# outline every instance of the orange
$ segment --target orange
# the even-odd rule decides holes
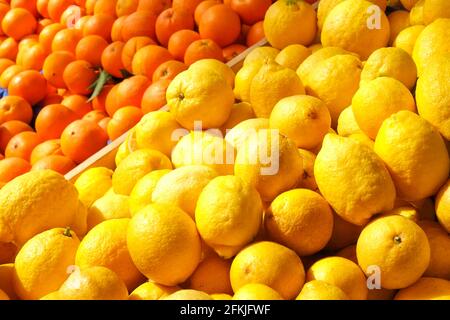
[[[131,14],[124,20],[121,34],[124,41],[128,41],[130,39],[134,37],[141,36],[145,36],[156,40],[155,25],[157,17],[153,12],[147,11],[138,11]]]
[[[101,67],[101,58],[103,50],[108,46],[108,42],[100,36],[96,35],[88,35],[81,39],[78,43],[76,47],[76,58],[79,60],[84,60],[88,62],[95,67]]]
[[[30,161],[31,165],[34,165],[37,161],[50,155],[62,155],[61,145],[59,139],[52,139],[54,140],[49,140],[41,143],[34,148],[32,152],[30,157]]]
[[[131,14],[137,10],[139,2],[139,0],[117,0],[116,7],[116,14],[119,18],[120,17]]]
[[[57,33],[65,28],[62,24],[58,23],[54,23],[47,26],[40,32],[39,37],[39,43],[41,43],[44,47],[47,52],[51,52],[53,39]]]
[[[36,3],[37,12],[43,17],[46,18],[50,18],[48,11],[48,4],[49,0],[37,0]]]
[[[6,3],[4,2],[0,2],[0,22],[3,19],[6,14],[10,10],[10,6]],[[4,35],[3,29],[2,31],[0,27],[0,35]]]
[[[63,132],[61,136],[61,146],[63,153],[71,159],[77,164],[82,162],[104,147],[107,143],[108,139],[107,135],[102,128],[92,121],[84,120],[77,120],[69,125]]]
[[[36,43],[24,51],[23,55],[22,56],[22,60],[21,65],[28,70],[32,70],[41,71],[43,67],[44,62],[47,56],[47,52],[42,44]]]
[[[13,65],[5,69],[5,71],[1,74],[0,79],[0,86],[4,88],[7,88],[12,78],[16,75],[23,71],[25,71],[25,68],[22,66],[17,65]]]
[[[168,79],[161,79],[152,83],[147,89],[144,93],[142,99],[141,108],[143,113],[146,114],[150,112],[159,110],[167,104],[166,95],[167,88],[172,81]]]
[[[122,35],[123,22],[124,22],[127,16],[122,16],[115,20],[112,26],[111,33],[111,40],[114,41],[121,41],[123,40]]]
[[[170,8],[172,4],[172,0],[139,0],[139,3],[137,9],[139,11],[149,11],[155,14],[156,15],[158,15],[166,9]]]
[[[107,117],[107,115],[105,112],[98,110],[93,110],[86,114],[82,119],[85,120],[93,122],[98,124],[100,121]]]
[[[52,85],[57,88],[66,88],[66,84],[64,82],[63,75],[64,71],[69,64],[75,61],[75,56],[71,53],[67,51],[55,51],[48,56],[45,60],[43,66],[43,74],[48,83]]]
[[[172,7],[175,8],[179,8],[181,7],[187,9],[191,15],[194,15],[195,10],[197,7],[203,0],[173,0]]]
[[[138,75],[126,79],[117,85],[117,90],[114,95],[115,95],[115,102],[113,106],[113,110],[107,107],[108,114],[112,117],[116,111],[120,108],[127,106],[131,106],[140,107],[143,95],[145,91],[151,83],[149,79],[144,76]]]
[[[63,105],[74,112],[78,118],[81,118],[89,112],[92,111],[92,106],[91,102],[89,102],[87,97],[82,95],[72,94],[73,95],[69,95],[65,96],[61,103]]]
[[[94,7],[94,14],[106,14],[114,18],[116,17],[116,6],[117,0],[97,0]]]
[[[0,189],[7,183],[17,177],[26,173],[31,170],[31,165],[25,160],[21,158],[14,157],[10,157],[2,160],[0,160]]]
[[[36,119],[35,125],[36,131],[41,138],[45,140],[54,139],[60,138],[61,135],[66,126],[67,126],[74,121],[77,120],[77,115],[73,111],[61,104],[53,104],[45,107],[40,111]]]
[[[124,67],[128,72],[132,72],[132,62],[135,55],[137,51],[144,47],[148,45],[155,45],[156,43],[154,40],[148,37],[142,36],[138,36],[140,37],[134,37],[128,40],[125,44],[122,51],[122,63]]]
[[[16,96],[7,96],[0,99],[0,125],[8,121],[15,120],[27,123],[31,121],[33,115],[33,111],[30,104],[24,99],[20,97]]]
[[[37,26],[37,22],[35,17],[28,10],[21,8],[14,8],[7,12],[2,21],[1,26],[4,33],[9,36],[15,39],[15,40],[19,40],[28,35],[33,34]]]
[[[97,123],[102,129],[103,129],[106,134],[107,132],[107,127],[109,123],[111,120],[111,118],[110,117],[106,117],[102,119]]]
[[[267,10],[272,4],[272,0],[231,0],[231,9],[235,11],[240,17],[243,23],[248,25],[252,25],[259,21],[264,20],[264,17]]]
[[[107,46],[103,51],[101,55],[101,64],[104,70],[113,76],[117,78],[123,78],[121,70],[125,69],[122,60],[122,55],[125,43],[120,41],[116,41]]]
[[[74,28],[82,33],[83,30],[85,25],[87,22],[91,17],[92,16],[83,16],[76,22]]]
[[[110,41],[111,39],[111,31],[115,18],[107,14],[95,14],[88,19],[85,23],[83,27],[83,36],[94,35],[102,36],[105,40]]]
[[[199,26],[199,32],[202,38],[207,39],[211,39],[217,43],[220,47],[225,47],[235,42],[239,37],[241,30],[241,23],[238,14],[226,5],[220,5],[212,6],[203,13]]]
[[[156,45],[149,45],[138,50],[133,58],[132,64],[132,68],[133,74],[138,75],[142,75],[147,76],[150,80],[152,77],[154,72],[159,65],[169,60],[174,59],[167,49]]]
[[[8,59],[4,58],[0,58],[0,74],[2,74],[4,70],[11,66],[15,64],[13,60]]]
[[[201,17],[206,10],[215,5],[223,3],[221,1],[217,0],[205,0],[207,1],[203,1],[196,7],[194,15],[195,21],[198,26],[199,26]]]
[[[143,115],[142,110],[136,107],[124,107],[117,110],[112,118],[109,122],[107,126],[107,132],[109,137],[111,141],[113,141],[125,133],[132,128],[139,122]]]
[[[16,60],[16,59],[18,52],[18,45],[17,41],[13,38],[10,37],[1,42],[0,47],[0,58],[3,58],[12,60]]]
[[[152,77],[152,81],[155,82],[161,79],[164,79],[173,80],[175,77],[177,75],[183,71],[187,70],[187,66],[183,63],[179,61],[173,60],[169,60],[159,65],[159,66],[154,72]]]
[[[106,113],[111,117],[112,117],[115,111],[121,107],[117,107],[116,96],[116,94],[118,90],[118,85],[115,85],[107,89],[106,97],[104,100],[104,105]]]
[[[17,120],[13,120],[4,123],[0,125],[0,152],[4,153],[6,147],[11,138],[17,134],[22,132],[29,131],[33,131],[33,129],[27,124],[23,122]]]
[[[37,13],[36,1],[32,0],[11,0],[10,3],[11,8],[22,8],[27,10],[31,13],[36,17],[37,17],[38,11]]]
[[[52,41],[52,52],[59,51],[67,51],[75,54],[76,47],[82,36],[80,31],[75,29],[64,29],[57,32]]]
[[[223,49],[223,56],[226,62],[230,61],[246,50],[247,50],[247,47],[243,45],[237,44],[233,44]]]
[[[172,34],[169,40],[168,45],[168,49],[175,59],[182,61],[184,61],[184,56],[186,51],[190,44],[197,40],[201,39],[200,35],[196,32],[191,30],[181,30]]]
[[[76,167],[76,164],[69,158],[65,156],[61,155],[50,155],[41,159],[35,163],[32,167],[31,171],[44,170],[49,169],[57,172],[63,175],[67,173]]]
[[[8,143],[5,150],[5,157],[7,158],[12,157],[16,157],[21,158],[27,161],[31,160],[30,159],[31,153],[36,146],[42,142],[42,140],[37,133],[33,132],[25,131],[15,135]]]
[[[106,99],[108,95],[108,94],[114,86],[115,85],[105,85],[99,95],[92,100],[92,106],[94,110],[104,111],[105,113],[106,109]]]
[[[60,18],[60,23],[69,28],[73,28],[80,17],[85,15],[84,9],[78,6],[74,5],[68,7],[62,14]]]
[[[167,48],[169,40],[173,33],[182,30],[186,29],[190,30],[194,29],[194,21],[193,17],[190,12],[185,9],[186,8],[181,7],[176,9],[173,8],[167,9],[161,13],[158,17],[156,21],[155,30],[157,38],[160,44],[161,44]]]
[[[85,6],[86,12],[88,15],[92,15],[94,12],[94,8],[97,1],[98,0],[85,0]]]
[[[43,19],[38,21],[38,25],[36,31],[37,34],[40,34],[43,29],[48,26],[54,23],[53,22],[51,19]]]
[[[247,34],[246,41],[247,46],[251,47],[252,46],[263,39],[265,36],[263,25],[263,21],[260,21],[251,26]]]
[[[92,91],[91,85],[95,82],[97,78],[97,74],[93,66],[89,62],[82,60],[78,60],[68,64],[64,71],[63,76],[63,80],[67,87],[71,92],[75,94],[86,95],[90,94]]]
[[[61,16],[66,9],[71,5],[75,5],[75,1],[73,0],[48,0],[47,7],[48,16],[54,21],[60,21]]]
[[[39,102],[37,106],[42,107],[52,104],[59,104],[62,102],[63,98],[62,96],[56,93],[49,93],[43,100]]]
[[[220,61],[224,61],[223,53],[221,47],[216,43],[212,40],[208,39],[204,39],[202,40],[198,40],[189,45],[187,49],[185,54],[184,59],[185,64],[189,66],[195,62],[199,60],[206,59],[216,59]]]
[[[47,89],[47,82],[42,74],[35,70],[26,70],[28,71],[23,71],[14,76],[9,83],[8,87],[8,91],[10,95],[14,95],[19,96],[23,98],[33,105],[45,98]]]

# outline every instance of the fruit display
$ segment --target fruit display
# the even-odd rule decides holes
[[[4,122],[7,157],[0,161],[0,204],[0,299],[39,300],[450,300],[450,7],[447,0],[325,0],[317,1],[295,0],[167,1],[70,1],[48,0],[17,5],[28,13],[9,15],[16,2],[6,3],[2,29],[10,39],[29,39],[29,25],[36,15],[68,22],[77,10],[85,12],[72,28],[54,29],[51,47],[59,48],[43,59],[44,75],[21,64],[5,63],[5,78],[14,73],[6,96],[0,101],[15,118]],[[267,43],[244,51],[253,32],[266,37]],[[21,83],[39,83],[41,78],[48,96],[22,88]],[[74,175],[61,175],[72,167],[55,156],[80,164]],[[35,116],[35,102],[40,105],[49,98],[62,101],[47,105]],[[23,21],[24,29],[9,29],[8,19]],[[109,142],[115,142],[86,162],[90,156]],[[44,154],[53,165],[39,164]],[[23,58],[29,64],[37,61]]]

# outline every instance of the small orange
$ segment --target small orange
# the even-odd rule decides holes
[[[4,33],[18,41],[19,40],[26,36],[34,33],[37,27],[37,22],[35,17],[28,10],[21,8],[14,8],[7,12],[2,21],[1,26]]]
[[[86,120],[78,120],[67,126],[61,137],[61,145],[63,153],[78,164],[87,159],[106,145],[108,140],[108,136],[100,126],[94,122]]]
[[[110,16],[114,18],[116,18],[116,6],[117,0],[97,0],[94,7],[94,14],[105,14]]]
[[[36,1],[32,0],[33,1],[27,0],[11,0],[10,3],[11,8],[22,8],[28,10],[31,14],[32,12],[33,16],[37,17],[38,15],[36,4]]]
[[[265,36],[263,25],[263,21],[260,21],[251,26],[247,34],[246,42],[247,46],[251,47],[252,46],[263,39]]]
[[[199,60],[206,59],[216,59],[220,61],[224,61],[223,53],[221,47],[211,39],[204,39],[195,41],[187,48],[184,59],[185,64],[189,66],[195,62]]]
[[[108,42],[100,36],[96,35],[88,35],[81,39],[78,43],[76,47],[76,58],[79,60],[85,60],[91,64],[95,67],[101,67],[101,58],[103,50],[108,46]]]
[[[114,41],[123,41],[122,34],[122,32],[123,24],[127,16],[121,16],[115,20],[112,26],[111,33],[111,40]]]
[[[19,50],[29,48],[33,45],[37,44],[39,41],[39,36],[36,34],[32,34],[34,35],[29,35],[25,37],[19,41],[18,48]]]
[[[125,44],[122,51],[122,63],[125,68],[128,72],[132,72],[132,62],[135,55],[137,51],[144,47],[148,45],[156,45],[156,42],[152,39],[148,37],[142,36],[138,36],[140,37],[134,37],[128,40]]]
[[[195,21],[198,26],[200,23],[201,17],[206,10],[213,6],[218,4],[222,4],[222,2],[218,0],[205,0],[207,1],[203,1],[196,7],[194,15]]]
[[[63,75],[64,71],[68,65],[76,60],[75,56],[71,53],[67,51],[56,51],[52,53],[45,59],[43,67],[43,74],[47,81],[52,85],[57,88],[66,88],[66,84],[64,82]]]
[[[0,2],[0,21],[3,20],[4,16],[7,14],[10,9],[10,5],[9,7],[8,3],[2,2]],[[0,35],[4,35],[3,29],[2,31],[0,27]]]
[[[105,110],[110,117],[112,117],[115,111],[121,107],[116,106],[118,105],[116,97],[116,94],[118,90],[118,85],[114,85],[108,89],[106,93],[106,97],[104,101]]]
[[[40,102],[36,105],[42,108],[48,105],[55,104],[59,104],[62,102],[63,98],[60,94],[56,93],[50,93]]]
[[[14,157],[10,157],[2,160],[0,160],[0,189],[7,183],[17,177],[26,173],[31,170],[31,165],[25,160],[21,158]]]
[[[116,7],[116,14],[119,18],[120,17],[130,14],[138,10],[137,9],[139,4],[139,0],[117,0]]]
[[[172,0],[139,0],[139,5],[138,3],[137,11],[148,11],[152,12],[156,15],[158,15],[166,9],[170,8],[172,4]]]
[[[177,75],[183,71],[187,70],[187,66],[183,63],[179,61],[173,60],[169,60],[159,65],[159,66],[154,72],[152,77],[152,81],[155,82],[159,80],[160,79],[164,79],[173,80],[175,77]]]
[[[107,133],[107,129],[108,125],[111,120],[111,118],[110,117],[106,117],[102,119],[98,122],[98,125],[103,129],[105,133]]]
[[[62,14],[60,18],[60,23],[69,28],[73,28],[76,24],[78,20],[80,17],[85,15],[85,10],[79,6],[77,5],[73,5],[66,8],[66,9]]]
[[[27,131],[33,131],[33,129],[27,124],[23,122],[17,120],[13,120],[3,123],[0,127],[0,152],[4,153],[5,150],[8,143],[11,139],[11,138],[19,133]]]
[[[42,44],[36,43],[24,51],[23,55],[22,56],[22,62],[21,64],[28,70],[34,70],[38,71],[42,70],[44,62],[47,56],[47,52]]]
[[[174,33],[170,38],[168,44],[168,51],[172,54],[174,58],[180,61],[184,61],[184,56],[186,51],[190,44],[197,40],[201,39],[200,35],[196,32],[191,30],[181,30]]]
[[[62,155],[61,145],[59,139],[52,139],[54,140],[49,140],[41,143],[34,148],[32,152],[30,157],[30,161],[31,165],[33,165],[38,161],[43,158],[50,155]]]
[[[59,51],[67,51],[75,54],[77,43],[81,40],[82,36],[80,31],[76,29],[64,29],[57,32],[52,41],[52,52]]]
[[[54,23],[47,26],[40,32],[39,37],[39,43],[41,43],[44,47],[47,52],[51,52],[52,48],[52,43],[53,39],[57,33],[65,28],[62,24],[58,23]]]
[[[117,110],[123,107],[127,106],[131,106],[140,107],[143,95],[145,91],[149,86],[151,82],[147,77],[139,75],[126,79],[117,85],[117,90],[115,93],[115,111],[114,109],[111,115],[109,112],[112,110],[108,110],[108,113],[112,117]]]
[[[122,32],[121,31],[123,41],[127,41],[134,37],[142,36],[149,37],[156,40],[155,25],[157,17],[153,12],[149,11],[137,11],[127,16],[123,23]]]
[[[75,1],[73,0],[49,0],[47,4],[47,11],[50,18],[54,21],[60,21],[61,16],[66,9],[71,5],[75,5]]]
[[[62,155],[49,155],[39,160],[32,166],[31,170],[34,171],[41,170],[45,170],[49,169],[59,173],[63,175],[67,173],[76,167],[76,164],[69,157]]]
[[[11,66],[15,64],[13,60],[8,59],[4,58],[0,58],[0,74],[2,74],[4,70]]]
[[[246,46],[238,44],[233,44],[223,49],[223,55],[226,62],[230,61],[235,58],[240,54],[246,50],[247,48]]]
[[[160,46],[154,45],[149,45],[144,47],[137,51],[133,59],[132,64],[132,68],[133,74],[138,75],[143,75],[151,79],[156,68],[161,64],[165,62],[173,59],[173,57],[166,48]]]
[[[10,95],[14,95],[19,96],[23,98],[28,101],[32,105],[34,105],[43,99],[44,99],[47,93],[47,82],[42,74],[35,70],[27,70],[19,73],[13,77],[9,83],[8,87],[8,91]]]
[[[8,121],[15,120],[21,121],[27,123],[31,121],[33,115],[33,111],[31,106],[26,100],[18,96],[14,96],[10,95],[12,96],[7,96],[0,99],[0,125]]]
[[[190,14],[194,15],[195,10],[197,7],[203,0],[173,0],[172,7],[174,8],[178,8],[182,7],[188,10]]]
[[[42,142],[41,138],[38,134],[34,132],[25,131],[14,135],[8,143],[5,149],[5,158],[14,157],[18,157],[23,159],[29,161],[32,152],[34,148]]]
[[[121,70],[125,69],[122,60],[122,55],[125,43],[120,41],[116,41],[107,46],[103,51],[101,55],[101,64],[104,70],[113,76],[117,78],[123,78]]]
[[[69,90],[74,94],[86,95],[90,94],[94,90],[90,87],[97,80],[97,74],[93,66],[89,62],[82,60],[76,60],[76,61],[69,63],[65,69],[63,74],[63,78],[64,82]]]
[[[52,105],[49,105],[43,108],[39,113],[36,119],[35,125],[36,131],[43,140],[56,139],[60,138],[61,134],[65,128],[67,126],[74,121],[77,120],[77,115],[73,111],[61,104],[56,104]]]
[[[0,43],[0,58],[3,58],[12,60],[16,60],[16,59],[18,52],[18,44],[17,42],[14,38],[10,37]]]
[[[88,99],[86,96],[74,94],[72,94],[64,97],[61,103],[61,104],[65,106],[76,114],[78,118],[81,118],[89,112],[93,110],[92,107],[92,103],[88,101]]]
[[[106,14],[95,14],[88,19],[85,23],[83,27],[83,36],[94,35],[102,36],[105,40],[110,41],[111,39],[111,33],[112,27],[114,23],[114,17]]]
[[[88,15],[92,15],[94,12],[95,5],[97,1],[98,0],[85,0],[85,6],[84,6]]]
[[[44,28],[54,23],[53,22],[51,19],[43,19],[38,21],[38,25],[36,31],[37,34],[40,34]]]
[[[141,107],[143,113],[146,114],[150,112],[159,110],[167,104],[166,95],[167,88],[171,82],[170,80],[166,79],[160,79],[160,80],[152,83],[147,89],[144,93],[142,100]]]
[[[98,110],[101,111],[106,112],[106,99],[109,93],[114,86],[115,85],[108,84],[103,87],[102,90],[99,95],[92,100],[92,106],[94,110]]]
[[[7,88],[10,82],[13,77],[21,72],[25,71],[25,69],[23,66],[17,65],[13,65],[11,66],[6,68],[0,77],[0,86],[3,88]]]
[[[192,15],[186,8],[181,7],[176,9],[173,8],[167,9],[161,13],[158,17],[156,21],[155,28],[156,35],[159,43],[167,48],[169,40],[173,33],[185,29],[190,30],[194,30],[194,20]]]
[[[100,121],[107,117],[107,115],[105,112],[98,110],[92,110],[84,116],[83,117],[82,119],[85,120],[93,122],[98,124]]]
[[[213,39],[220,47],[225,47],[234,43],[239,37],[241,30],[241,24],[239,15],[228,6],[223,4],[219,4],[209,8],[202,14],[199,26],[199,33],[203,39]]]
[[[243,23],[248,25],[252,25],[259,21],[264,20],[265,14],[268,9],[272,4],[272,0],[231,0],[231,9],[235,11],[240,17]]]
[[[125,133],[132,128],[139,122],[143,115],[141,108],[131,107],[124,107],[117,110],[112,118],[109,122],[107,128],[107,132],[109,137],[111,141],[113,141]]]
[[[75,24],[74,28],[82,33],[83,33],[84,27],[87,22],[91,17],[92,16],[84,16],[79,19],[78,20]]]
[[[37,0],[36,3],[37,12],[43,17],[46,18],[50,18],[48,11],[48,4],[49,0]]]

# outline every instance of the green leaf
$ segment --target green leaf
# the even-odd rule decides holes
[[[112,79],[112,77],[109,73],[104,70],[102,70],[99,75],[96,81],[92,83],[89,89],[93,89],[93,92],[88,101],[89,102],[90,102],[100,94],[105,84]]]

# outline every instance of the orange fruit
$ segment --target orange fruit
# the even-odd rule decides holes
[[[52,41],[52,52],[59,51],[67,51],[75,54],[76,50],[76,47],[82,36],[80,31],[75,29],[64,29],[57,32]]]
[[[23,122],[17,120],[13,120],[4,123],[0,125],[0,152],[4,153],[5,150],[8,143],[12,137],[19,133],[27,131],[33,131],[33,129],[27,124]]]
[[[46,18],[50,18],[48,11],[48,4],[49,0],[37,0],[36,3],[37,12],[43,17]]]
[[[115,110],[111,110],[111,109],[107,107],[108,114],[112,117],[117,110],[123,107],[127,106],[131,106],[140,107],[143,95],[145,91],[149,86],[151,82],[147,77],[139,75],[126,79],[117,85],[117,90],[114,94],[115,98]]]
[[[195,21],[198,26],[200,24],[200,20],[204,12],[211,7],[218,4],[222,4],[222,2],[218,0],[205,0],[207,1],[203,1],[196,7],[194,15]]]
[[[122,63],[124,67],[128,72],[132,72],[132,62],[135,55],[137,51],[144,47],[148,45],[156,45],[156,42],[152,39],[148,37],[142,36],[138,36],[140,37],[134,37],[128,40],[125,44],[122,51]]]
[[[158,15],[166,9],[170,8],[172,4],[172,0],[139,0],[139,5],[138,3],[137,11],[148,11],[152,12],[156,15]]]
[[[29,161],[32,152],[34,148],[42,142],[41,138],[38,134],[34,132],[25,131],[14,135],[8,143],[5,149],[5,158],[14,157],[18,157],[23,159]]]
[[[6,96],[0,99],[0,125],[8,121],[17,120],[22,122],[29,123],[33,116],[33,111],[31,106],[26,100],[18,96],[10,96]]]
[[[113,76],[117,78],[123,78],[121,70],[125,69],[122,60],[122,55],[125,43],[120,41],[116,41],[107,46],[103,51],[101,55],[101,64],[104,70]]]
[[[18,52],[18,44],[16,40],[11,37],[6,39],[0,43],[0,58],[3,58],[12,60],[16,60],[16,59]]]
[[[111,40],[114,41],[123,41],[122,34],[122,32],[123,24],[127,16],[121,16],[115,20],[112,26],[111,33]]]
[[[98,0],[85,0],[85,6],[86,12],[88,15],[92,15],[94,12],[95,5],[97,1]]]
[[[92,16],[83,16],[76,22],[74,28],[82,33],[85,25],[87,22],[91,17]]]
[[[73,95],[68,95],[64,97],[61,103],[63,105],[74,112],[78,118],[81,118],[89,112],[92,111],[92,106],[91,102],[89,102],[87,97],[82,95],[72,94]]]
[[[7,183],[17,177],[26,173],[31,170],[31,165],[25,160],[21,158],[14,157],[10,157],[2,160],[0,160],[0,189]]]
[[[61,16],[66,9],[71,5],[75,5],[75,1],[73,0],[48,0],[47,7],[48,16],[54,21],[60,21]]]
[[[111,85],[105,85],[99,95],[92,100],[92,106],[94,110],[98,110],[101,111],[106,112],[106,99],[108,95],[108,94],[114,86],[114,85],[109,84]]]
[[[89,112],[81,119],[93,122],[98,124],[100,121],[107,117],[107,115],[105,112],[98,110],[93,110]]]
[[[80,17],[85,15],[84,9],[77,5],[72,5],[65,9],[63,13],[61,15],[59,22],[65,26],[69,28],[73,28],[79,18]]]
[[[106,117],[102,119],[98,122],[98,124],[102,129],[103,129],[106,134],[107,132],[107,127],[108,125],[111,120],[111,118],[110,117]]]
[[[153,12],[149,11],[137,11],[127,16],[123,23],[122,32],[121,32],[123,41],[127,41],[134,37],[141,36],[145,36],[156,40],[155,25],[157,17]]]
[[[22,66],[16,65],[12,65],[4,70],[0,77],[0,86],[3,88],[7,88],[10,82],[13,77],[21,72],[25,71],[25,68]]]
[[[184,59],[185,64],[189,66],[195,62],[199,60],[206,59],[216,59],[220,61],[224,61],[223,53],[221,47],[211,39],[204,39],[198,40],[193,42],[187,49],[185,54]]]
[[[139,0],[117,0],[116,7],[116,13],[117,17],[121,17],[127,15],[128,15],[136,11],[137,11]]]
[[[260,21],[250,27],[246,39],[246,43],[248,47],[252,46],[263,39],[265,36],[263,25],[263,21]]]
[[[55,104],[53,105],[49,105],[43,108],[39,113],[36,119],[35,125],[36,131],[40,137],[44,140],[55,139],[60,138],[61,134],[65,128],[67,126],[74,121],[77,120],[77,115],[73,111],[61,104]]]
[[[28,10],[21,8],[14,8],[7,12],[2,21],[1,26],[4,33],[10,37],[14,38],[15,40],[19,40],[26,36],[34,33],[37,26],[37,22],[35,17]]]
[[[8,91],[10,95],[14,95],[19,96],[23,98],[33,105],[44,99],[47,93],[47,82],[42,74],[35,70],[27,70],[19,73],[12,78],[8,85]]]
[[[37,17],[38,14],[36,5],[36,1],[32,0],[11,0],[10,3],[11,8],[22,8],[28,10],[31,14],[32,12],[33,16]]]
[[[138,50],[133,58],[132,64],[132,68],[133,74],[138,75],[143,75],[151,79],[156,68],[161,64],[169,60],[174,59],[167,49],[160,46],[154,45],[149,45]]]
[[[69,157],[62,155],[49,155],[37,161],[32,167],[31,171],[44,170],[48,169],[59,173],[63,175],[67,173],[76,167],[76,164]]]
[[[64,71],[68,65],[76,60],[75,56],[71,53],[67,51],[55,51],[48,56],[45,60],[43,66],[43,74],[48,83],[57,88],[66,88],[63,77]]]
[[[161,79],[152,83],[147,89],[144,93],[142,99],[141,108],[143,113],[146,114],[150,112],[159,110],[167,104],[166,95],[167,88],[171,82],[171,80],[165,79]]]
[[[111,31],[115,18],[107,14],[95,14],[88,19],[85,23],[83,27],[83,36],[94,35],[102,36],[105,40],[110,41],[111,39]]]
[[[110,16],[114,18],[116,17],[116,6],[117,0],[97,0],[94,7],[94,14],[105,14]]]
[[[248,25],[252,25],[259,21],[264,20],[265,14],[267,10],[272,4],[272,0],[231,0],[231,9],[237,13],[240,17],[243,23]]]
[[[184,8],[182,7],[177,9],[171,8],[164,11],[159,15],[156,21],[155,30],[157,38],[160,44],[161,44],[167,48],[169,40],[173,33],[185,29],[190,30],[194,29],[194,20],[192,14]]]
[[[181,30],[172,34],[169,40],[168,45],[168,49],[175,59],[182,61],[184,60],[185,53],[190,44],[197,40],[201,39],[200,35],[196,32],[191,30]]]
[[[116,94],[118,90],[118,85],[113,85],[112,87],[108,88],[104,102],[105,110],[110,117],[112,117],[115,111],[121,107],[117,107],[116,96]]]
[[[111,141],[113,141],[121,136],[136,125],[140,120],[142,118],[143,114],[140,108],[129,106],[131,107],[124,107],[117,110],[112,118],[109,122],[107,126],[107,132],[109,137]]]
[[[183,71],[187,70],[187,66],[183,63],[179,61],[173,60],[169,60],[159,65],[154,72],[152,77],[152,81],[155,82],[161,79],[164,79],[173,80],[175,77],[177,75]]]
[[[203,0],[173,0],[172,7],[175,8],[179,8],[181,7],[186,9],[192,15],[194,15],[195,10],[197,7]]]
[[[41,143],[34,148],[32,152],[30,157],[30,161],[31,165],[34,165],[37,161],[50,155],[62,155],[61,145],[59,139],[52,139],[54,140],[49,140]]]
[[[4,58],[0,58],[0,74],[1,74],[9,67],[15,64],[13,60],[8,59]]]
[[[41,71],[43,67],[44,62],[47,56],[47,52],[42,44],[36,43],[27,49],[23,52],[21,65],[28,70],[32,70]]]
[[[226,5],[221,4],[221,5],[212,6],[203,13],[199,26],[199,30],[200,36],[204,39],[213,39],[220,47],[225,47],[234,43],[239,37],[241,30],[241,23],[238,14]]]
[[[77,120],[69,125],[63,132],[61,136],[61,146],[63,153],[71,159],[77,164],[82,162],[104,147],[107,143],[108,139],[107,135],[100,126],[94,122],[86,120]]]
[[[59,104],[62,102],[63,98],[62,96],[57,93],[50,93],[40,102],[36,105],[42,108],[45,106],[52,104]]]
[[[223,56],[226,62],[230,61],[249,48],[245,46],[238,44],[233,44],[223,49]]]
[[[51,19],[43,19],[38,21],[38,25],[36,31],[37,34],[40,34],[43,29],[48,26],[54,23],[53,22]]]
[[[101,58],[103,50],[108,46],[108,42],[100,36],[96,35],[88,35],[81,39],[78,43],[76,49],[76,58],[79,60],[84,60],[88,62],[95,67],[101,67]]]
[[[97,80],[97,74],[93,66],[89,62],[82,60],[76,60],[76,61],[69,63],[65,69],[63,75],[63,80],[67,87],[71,92],[75,94],[86,95],[90,94],[94,90],[90,87]]]
[[[57,33],[65,28],[62,24],[58,23],[53,23],[43,28],[43,29],[39,34],[39,43],[41,43],[47,52],[51,52],[53,39]]]
[[[0,21],[3,20],[3,19],[6,14],[10,9],[10,5],[9,7],[8,3],[2,2],[0,2]],[[0,27],[0,35],[4,35],[3,29],[2,31]]]

